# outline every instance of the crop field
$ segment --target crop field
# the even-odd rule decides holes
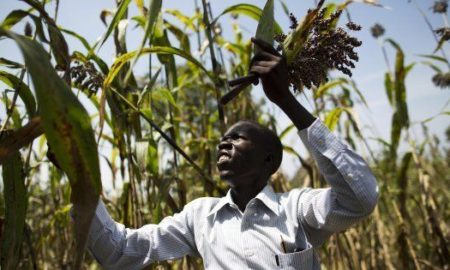
[[[270,181],[277,193],[300,187],[325,187],[326,183],[308,153],[290,143],[296,135],[295,127],[281,118],[263,97],[261,86],[248,85],[239,95],[226,104],[219,102],[230,89],[227,81],[247,75],[253,51],[250,37],[256,35],[272,42],[287,58],[292,74],[290,82],[297,98],[352,148],[364,156],[378,180],[380,195],[377,207],[371,216],[356,226],[334,235],[319,250],[322,269],[450,269],[450,30],[447,1],[402,0],[388,1],[286,1],[282,0],[248,1],[183,0],[182,9],[171,1],[153,0],[91,1],[104,7],[95,13],[95,25],[87,25],[85,29],[101,29],[94,39],[89,30],[77,32],[72,29],[90,14],[88,1],[77,1],[82,8],[72,11],[66,6],[67,0],[3,0],[0,6],[0,168],[0,269],[101,269],[86,249],[87,232],[99,197],[103,200],[113,218],[128,227],[140,227],[181,211],[186,203],[203,196],[221,197],[228,189],[227,184],[219,179],[216,166],[217,144],[228,126],[242,119],[252,119],[276,131],[283,142],[285,163]],[[414,26],[400,30],[395,24],[381,22],[367,26],[358,11],[396,14],[397,1],[415,17],[409,19]],[[373,93],[361,88],[359,69],[370,70],[370,65],[359,66],[370,61],[381,64],[374,84],[387,109],[383,113],[383,120],[370,109],[374,106]],[[424,104],[431,88],[441,97],[436,108],[426,108],[436,113],[421,116],[422,108],[410,102],[408,96],[417,79],[416,70],[426,70],[422,84]],[[145,269],[204,269],[199,258],[186,257],[180,260],[155,263]],[[414,36],[418,24],[427,34],[416,39],[428,39],[432,47],[423,51],[405,50],[412,44],[402,44],[403,36]],[[381,133],[366,119],[375,119]],[[65,16],[71,12],[75,20],[70,24]],[[369,54],[364,48],[369,45],[376,49]]]

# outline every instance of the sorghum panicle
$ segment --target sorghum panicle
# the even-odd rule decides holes
[[[450,87],[450,72],[446,72],[448,73],[439,73],[435,74],[432,78],[432,80],[436,87],[445,88],[446,88]]]
[[[377,23],[376,24],[372,26],[370,30],[371,30],[372,35],[374,38],[378,38],[384,34],[385,30],[383,26]]]
[[[308,88],[317,87],[322,83],[327,81],[328,70],[337,69],[347,75],[352,77],[351,68],[355,67],[354,62],[358,61],[358,56],[354,49],[355,47],[359,47],[362,43],[354,37],[349,36],[347,32],[341,27],[332,26],[341,14],[341,11],[331,14],[329,18],[325,18],[326,9],[322,9],[313,23],[313,27],[299,54],[289,64],[289,81],[293,86],[294,90],[304,87]],[[359,31],[361,27],[351,22],[346,25],[350,30]],[[281,45],[287,36],[282,34],[275,36],[275,40]],[[291,18],[291,23],[296,21]]]
[[[441,0],[439,1],[435,1],[433,6],[432,9],[434,13],[446,13],[447,11],[448,5],[447,0]]]
[[[89,62],[81,63],[77,61],[74,61],[75,65],[71,67],[70,71],[73,82],[75,85],[80,86],[84,89],[88,90],[90,94],[95,94],[102,85],[103,83],[103,78],[101,74],[96,70],[93,64]]]
[[[443,28],[439,28],[435,30],[436,34],[440,36],[445,41],[446,41],[450,40],[450,27],[441,27]]]

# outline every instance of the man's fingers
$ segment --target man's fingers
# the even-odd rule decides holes
[[[270,61],[254,61],[252,64],[252,66],[256,66],[269,67],[269,68],[274,67],[277,63],[278,62]]]
[[[259,51],[253,58],[252,60],[267,60],[280,61],[281,57],[282,56],[278,56],[271,53],[269,53],[265,51]]]
[[[252,72],[256,73],[260,75],[264,74],[268,74],[270,72],[271,68],[272,67],[267,67],[254,65],[254,66],[251,67],[250,72]]]
[[[281,56],[275,48],[270,44],[263,40],[252,37],[251,40],[254,44],[264,51],[265,51],[274,55]]]

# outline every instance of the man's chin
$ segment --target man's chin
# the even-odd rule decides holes
[[[226,181],[231,187],[235,186],[235,184],[233,180],[235,175],[235,173],[233,171],[229,170],[221,170],[219,171],[219,175],[221,179],[221,180]]]

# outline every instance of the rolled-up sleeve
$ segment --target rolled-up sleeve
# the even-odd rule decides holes
[[[332,233],[344,230],[369,215],[375,207],[378,199],[378,186],[375,178],[367,164],[363,158],[350,149],[334,136],[320,120],[316,120],[309,128],[299,131],[300,138],[315,160],[320,172],[331,187],[326,188],[305,190],[299,198],[298,208],[299,218],[308,234],[313,245],[321,245]]]
[[[192,226],[191,205],[186,205],[182,212],[178,213],[173,216],[164,218],[158,225],[152,224],[146,225],[138,229],[130,229],[114,221],[109,215],[103,202],[99,201],[94,218],[91,224],[88,241],[88,248],[91,253],[104,269],[140,269],[149,264],[156,261],[180,258],[186,255],[197,255]]]

